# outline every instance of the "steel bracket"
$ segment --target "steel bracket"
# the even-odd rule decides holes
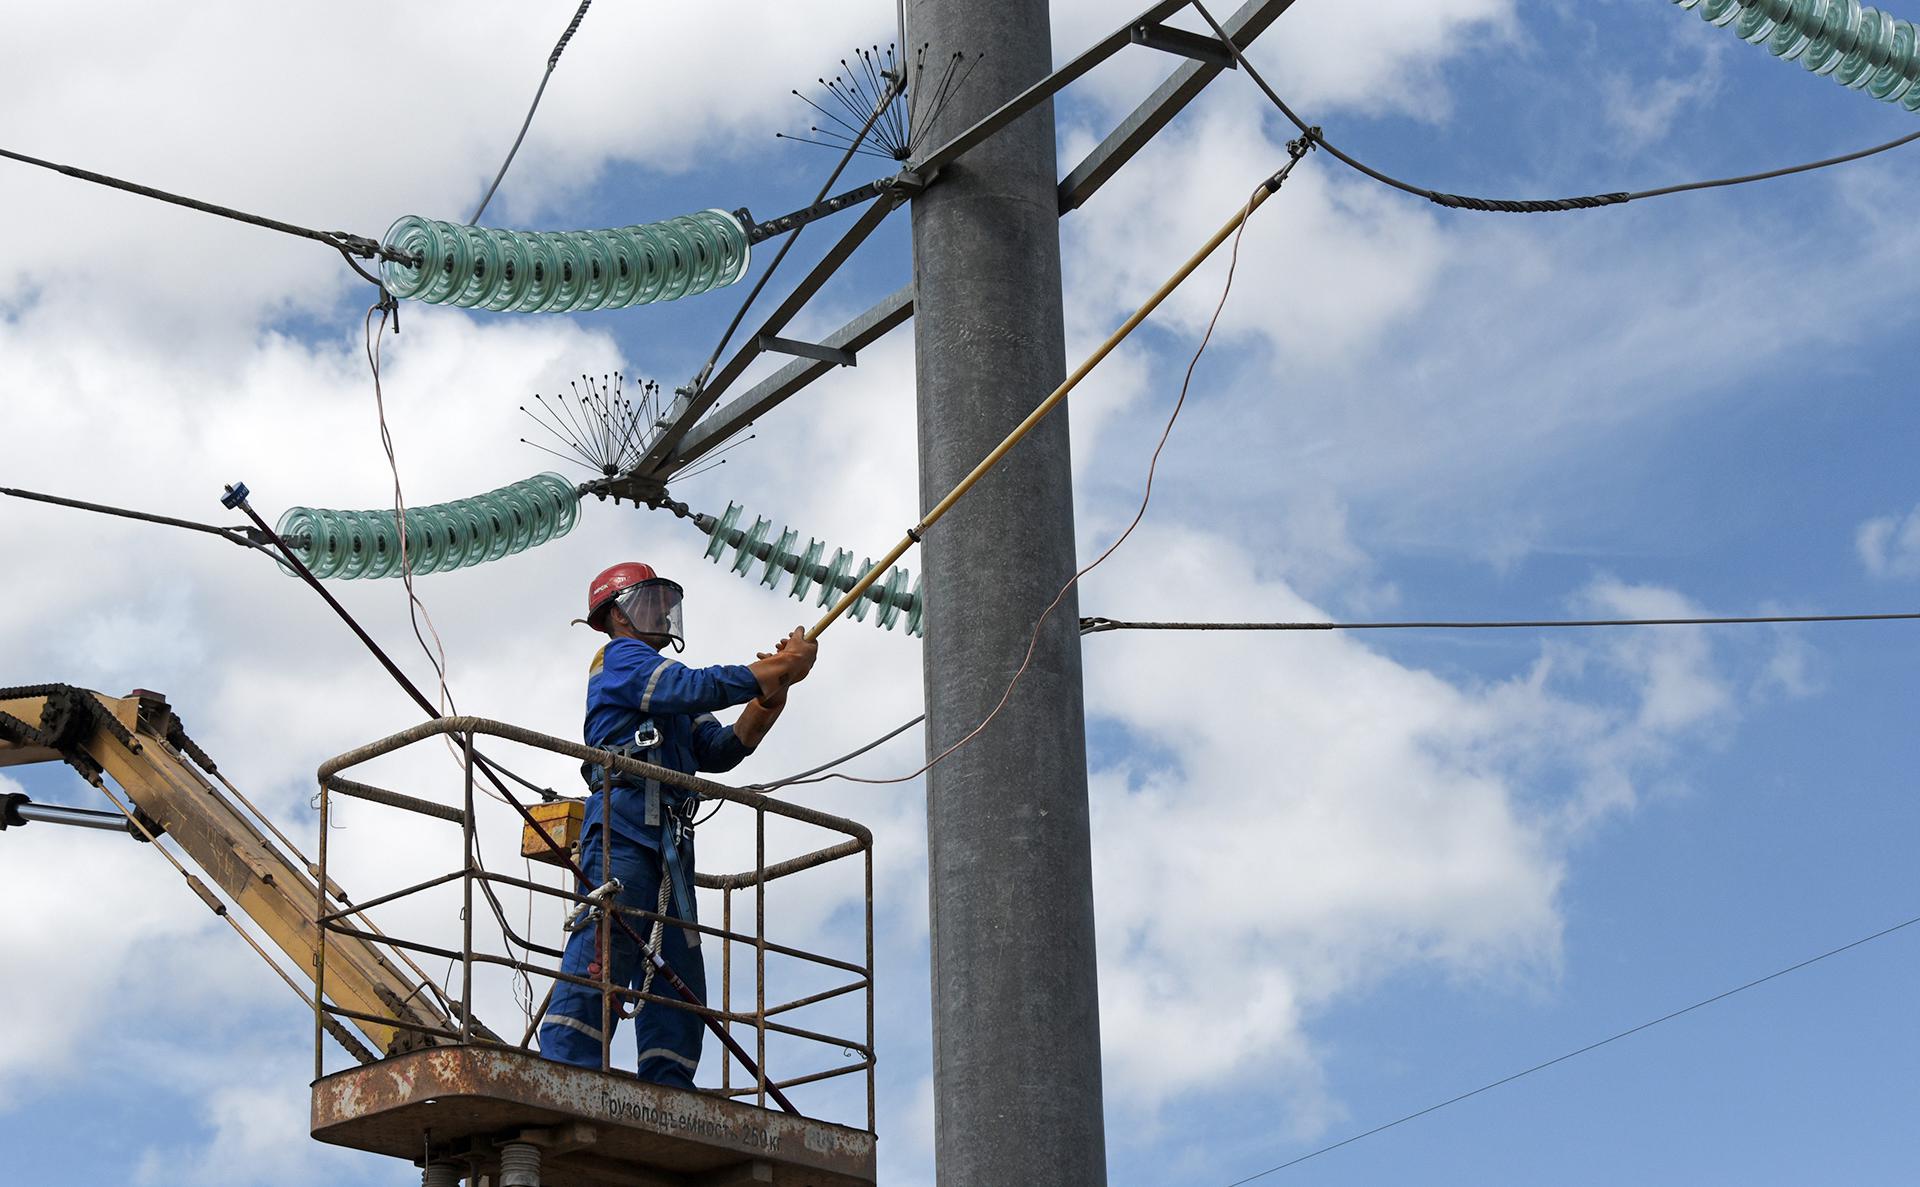
[[[795,340],[762,333],[755,336],[755,348],[761,352],[776,352],[848,367],[857,366],[857,355],[851,350]]]
[[[1237,69],[1237,63],[1230,48],[1218,38],[1197,34],[1159,23],[1142,22],[1131,27],[1130,36],[1132,43],[1196,60],[1208,65],[1228,69]]]

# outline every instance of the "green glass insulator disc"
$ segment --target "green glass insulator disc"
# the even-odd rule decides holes
[[[923,592],[924,573],[921,578],[916,580],[907,609],[908,618],[907,629],[915,637],[924,637],[923,625],[924,621],[925,603]]]
[[[901,613],[910,575],[908,571],[895,567],[890,572],[886,580],[885,599],[878,609],[877,626],[890,631]]]
[[[730,543],[733,534],[737,529],[737,524],[744,509],[730,501],[728,507],[709,534],[709,543],[704,554],[706,558],[719,563]]]
[[[817,605],[825,607],[834,602],[854,584],[855,579],[850,574],[854,554],[842,549],[836,549],[825,579],[821,584],[821,590]]]
[[[771,522],[761,517],[756,517],[756,522],[740,545],[731,570],[737,575],[746,575],[757,559],[757,552],[764,543],[772,527]]]
[[[808,548],[794,571],[794,578],[788,594],[795,599],[804,601],[815,579],[825,547],[825,542],[817,539],[810,539]]]
[[[768,557],[759,583],[768,588],[776,588],[788,565],[796,563],[798,559],[794,551],[798,538],[797,530],[789,528],[782,532]]]

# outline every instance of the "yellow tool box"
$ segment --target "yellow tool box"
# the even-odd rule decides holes
[[[585,808],[585,799],[562,798],[554,801],[528,805],[528,813],[547,831],[559,848],[557,852],[549,847],[532,825],[523,825],[522,857],[561,866],[566,864],[568,851],[577,848],[582,831]]]

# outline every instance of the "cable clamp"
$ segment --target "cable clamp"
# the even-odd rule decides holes
[[[906,536],[916,544],[922,543],[923,537],[923,532],[919,526],[907,528]]]

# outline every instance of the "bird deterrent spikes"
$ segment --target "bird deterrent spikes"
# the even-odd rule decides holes
[[[577,462],[609,479],[640,464],[649,434],[660,417],[660,386],[651,380],[638,383],[632,396],[628,394],[626,378],[618,371],[595,378],[585,374],[569,385],[570,391],[559,392],[550,398],[535,393],[533,408],[523,404],[519,408],[537,423],[560,449],[522,438],[521,442],[570,462]]]
[[[930,60],[925,43],[914,52],[911,67],[902,60],[891,45],[857,49],[851,59],[840,59],[841,69],[831,77],[816,80],[826,91],[819,103],[796,90],[792,91],[824,121],[809,127],[810,135],[775,134],[779,138],[908,163],[981,58],[956,52],[941,60]]]

